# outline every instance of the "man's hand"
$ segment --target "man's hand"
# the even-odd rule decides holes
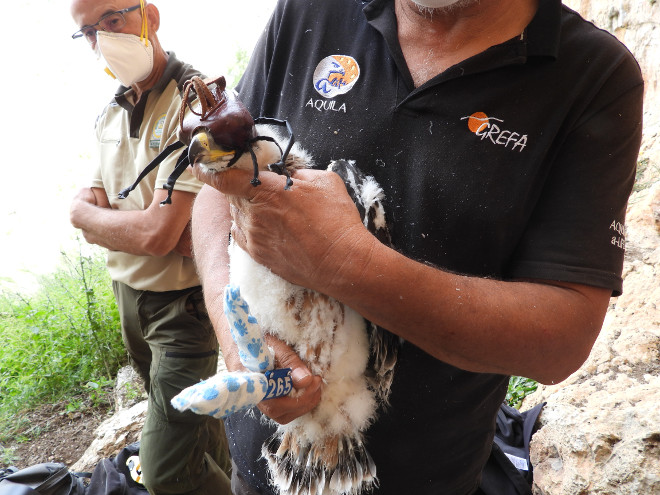
[[[95,243],[94,236],[84,227],[85,218],[89,215],[90,205],[95,207],[98,206],[108,207],[107,202],[107,197],[99,192],[101,190],[90,188],[81,188],[74,197],[70,206],[70,223],[76,228],[80,229],[85,239],[88,243]]]
[[[294,351],[282,341],[272,336],[266,336],[267,343],[274,350],[276,368],[292,368],[292,381],[294,389],[289,396],[262,401],[258,406],[262,413],[281,424],[286,424],[311,411],[320,402],[322,380],[320,376],[314,376],[304,363]]]
[[[274,336],[266,334],[264,338],[267,344],[273,351],[276,368],[292,368],[292,384],[294,389],[288,396],[263,401],[257,405],[262,413],[281,424],[286,424],[312,410],[320,402],[322,379],[318,376],[314,376],[305,364],[290,346]],[[225,316],[217,312],[218,319],[214,320],[214,327],[221,345],[224,361],[229,371],[246,371],[240,360],[237,346],[231,337]],[[222,304],[217,301],[209,305],[211,312]]]
[[[368,258],[374,243],[378,242],[363,225],[358,211],[350,197],[341,178],[333,172],[307,169],[296,170],[292,176],[294,183],[290,190],[284,190],[285,177],[269,172],[260,172],[261,185],[255,187],[249,183],[253,173],[242,170],[230,170],[220,173],[205,173],[195,166],[193,172],[197,178],[225,194],[231,205],[231,213],[234,223],[231,230],[233,238],[255,261],[268,267],[276,274],[291,282],[327,294],[327,285],[338,279],[351,278],[362,270],[359,261]]]

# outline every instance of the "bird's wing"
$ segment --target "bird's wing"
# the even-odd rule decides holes
[[[364,175],[355,165],[354,161],[344,160],[335,160],[328,166],[328,170],[335,172],[342,178],[349,194],[357,207],[366,228],[384,244],[391,246],[392,242],[382,201],[384,196],[383,191],[373,177]],[[381,403],[387,404],[399,350],[403,341],[397,336],[367,320],[367,327],[369,336],[370,352],[369,360],[366,372],[369,385],[373,390]]]

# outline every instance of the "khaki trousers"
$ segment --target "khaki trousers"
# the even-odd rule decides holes
[[[218,360],[218,344],[204,304],[201,288],[195,287],[179,291],[157,292],[139,291],[119,282],[112,282],[118,304],[122,326],[122,334],[132,365],[144,380],[149,397],[147,415],[141,436],[140,455],[144,484],[152,495],[178,494],[221,495],[230,494],[231,463],[223,423],[219,420],[187,411],[182,413],[172,408],[170,400],[183,389],[215,374]]]

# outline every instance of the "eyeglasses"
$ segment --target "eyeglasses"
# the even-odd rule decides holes
[[[139,4],[134,6],[106,14],[100,18],[96,24],[84,26],[73,34],[71,38],[76,39],[84,36],[90,44],[94,44],[96,41],[96,34],[98,30],[110,32],[117,32],[125,26],[126,22],[124,14],[138,9],[141,5]]]

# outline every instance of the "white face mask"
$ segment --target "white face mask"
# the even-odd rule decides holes
[[[447,7],[452,5],[462,0],[413,0],[414,3],[422,7],[431,9]]]
[[[97,31],[97,52],[104,60],[112,75],[118,79],[124,86],[128,87],[147,78],[153,70],[153,45],[146,38],[142,38],[132,34]]]

